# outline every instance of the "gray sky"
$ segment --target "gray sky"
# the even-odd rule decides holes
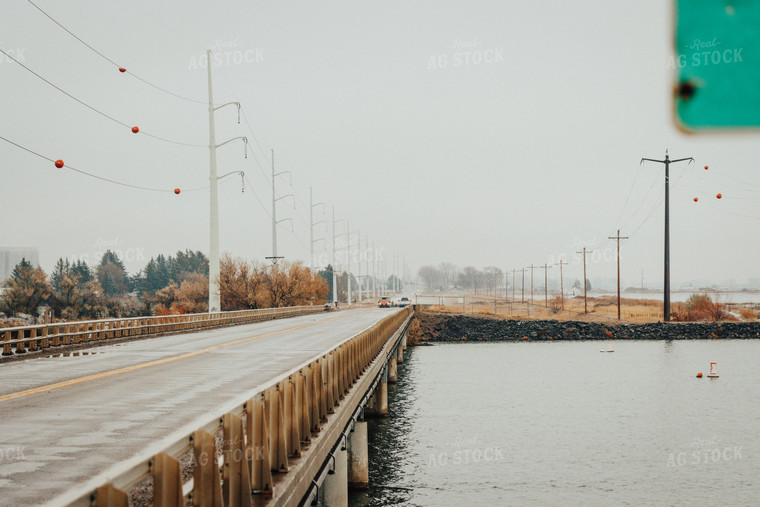
[[[576,251],[586,245],[600,256],[588,265],[590,278],[614,278],[614,243],[607,240],[619,226],[624,237],[623,282],[638,284],[642,268],[647,283],[658,283],[662,272],[662,165],[639,165],[640,157],[694,157],[697,164],[673,166],[671,200],[673,282],[760,278],[757,266],[760,184],[755,171],[760,150],[756,134],[685,136],[673,126],[670,93],[675,70],[667,65],[673,52],[671,2],[650,1],[334,2],[255,2],[35,0],[50,15],[101,52],[139,76],[172,92],[204,101],[209,93],[201,56],[211,47],[224,63],[213,69],[215,104],[240,100],[254,132],[229,107],[216,112],[217,142],[246,134],[256,157],[243,158],[243,145],[236,141],[218,149],[219,174],[244,169],[264,209],[249,188],[241,194],[240,180],[229,176],[220,187],[221,249],[258,260],[271,253],[269,150],[274,147],[277,170],[291,170],[293,189],[286,178],[278,177],[278,195],[297,193],[295,211],[287,198],[278,205],[278,218],[293,217],[294,234],[286,222],[279,228],[279,253],[290,259],[308,259],[308,186],[313,186],[315,201],[325,201],[386,253],[402,252],[414,272],[422,264],[495,265],[508,269],[568,258],[567,277],[581,277]],[[3,57],[0,135],[47,156],[99,175],[139,186],[183,189],[181,194],[149,192],[117,186],[64,170],[2,141],[0,245],[39,246],[42,266],[48,270],[59,256],[92,258],[107,245],[124,252],[130,273],[139,270],[151,256],[187,248],[208,251],[208,190],[188,191],[208,184],[208,149],[175,145],[138,134],[83,107]],[[208,106],[177,99],[120,72],[71,37],[24,0],[8,0],[0,24],[0,46],[63,89],[108,114],[147,133],[193,144],[208,146]]]

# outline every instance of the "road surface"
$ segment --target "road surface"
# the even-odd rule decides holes
[[[206,418],[212,412],[333,347],[391,314],[394,310],[373,308],[311,315],[193,333],[154,338],[81,350],[78,356],[43,357],[0,365],[0,504],[5,505],[37,505],[50,500],[124,460],[188,423]]]

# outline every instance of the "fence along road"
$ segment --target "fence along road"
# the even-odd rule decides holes
[[[315,314],[287,319],[98,347],[88,351],[89,355],[41,358],[1,365],[0,370],[0,450],[5,450],[0,467],[0,497],[3,505],[27,505],[44,503],[83,483],[184,427],[264,384],[375,324],[392,312],[380,308]]]

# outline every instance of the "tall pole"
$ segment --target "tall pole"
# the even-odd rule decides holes
[[[543,268],[545,271],[545,306],[549,307],[548,306],[548,270],[552,267],[547,265],[549,264],[547,262],[543,267],[541,266],[536,266],[539,268]]]
[[[358,301],[361,302],[362,300],[362,281],[361,258],[361,237],[360,232],[361,231],[357,230],[357,255],[358,275],[357,280],[358,288]]]
[[[588,313],[587,306],[587,289],[588,283],[587,285],[586,262],[586,253],[593,252],[590,250],[588,250],[584,247],[582,252],[575,252],[583,254],[583,259],[584,273],[583,278],[584,278],[583,282],[584,290],[584,313]]]
[[[522,290],[521,298],[521,302],[525,302],[525,268],[522,268],[522,275],[521,292]]]
[[[532,263],[529,267],[531,271],[531,296],[530,301],[532,305],[534,298],[534,288],[533,279],[534,269],[536,266],[535,267]]]
[[[659,160],[644,158],[641,159],[641,163],[648,161],[665,164],[665,209],[664,218],[665,222],[664,227],[664,282],[663,317],[664,321],[670,321],[670,238],[669,215],[669,164],[684,161],[692,162],[695,160],[691,157],[672,160],[669,159],[668,150],[666,150],[665,160]]]
[[[351,273],[350,268],[350,235],[349,222],[350,221],[346,220],[346,263],[347,285],[347,304],[350,305],[352,300]]]
[[[210,171],[209,175],[210,189],[210,243],[209,266],[209,289],[208,312],[217,312],[221,310],[219,281],[220,275],[219,243],[218,188],[215,133],[212,79],[211,51],[207,49],[207,57],[209,108],[209,131]]]
[[[333,304],[335,306],[337,306],[337,286],[336,263],[336,242],[335,225],[336,223],[334,205],[332,208],[332,282]]]
[[[276,262],[277,258],[277,237],[276,226],[277,222],[276,215],[276,202],[275,181],[276,177],[275,172],[275,168],[274,151],[275,150],[271,149],[271,171],[272,177],[271,179],[272,185],[272,252],[273,262]]]
[[[377,297],[377,288],[376,284],[377,274],[377,259],[374,241],[372,243],[372,289],[373,299]]]
[[[561,290],[561,308],[564,309],[564,299],[563,278],[563,265],[568,264],[562,260],[561,259],[559,263],[557,263],[560,267]]]
[[[621,297],[620,270],[620,241],[624,239],[628,239],[628,237],[620,237],[620,231],[618,228],[616,237],[610,237],[607,239],[615,239],[617,243],[617,307],[617,317],[619,321],[621,318]]]
[[[309,267],[313,269],[314,265],[314,238],[313,229],[314,225],[313,216],[313,195],[312,188],[310,185],[309,190],[309,200],[310,208],[309,206],[310,226],[310,254]]]
[[[516,285],[515,280],[515,275],[516,271],[513,267],[512,271],[512,275],[513,275],[512,279],[513,283],[512,286],[512,299],[514,302],[515,298],[515,289]]]

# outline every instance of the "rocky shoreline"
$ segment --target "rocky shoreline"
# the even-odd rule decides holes
[[[414,342],[456,342],[465,341],[488,342],[507,341],[606,340],[610,338],[617,340],[686,340],[709,339],[760,339],[760,322],[713,322],[625,324],[546,320],[505,320],[488,317],[438,313],[418,311],[415,316],[417,324],[413,326]]]

